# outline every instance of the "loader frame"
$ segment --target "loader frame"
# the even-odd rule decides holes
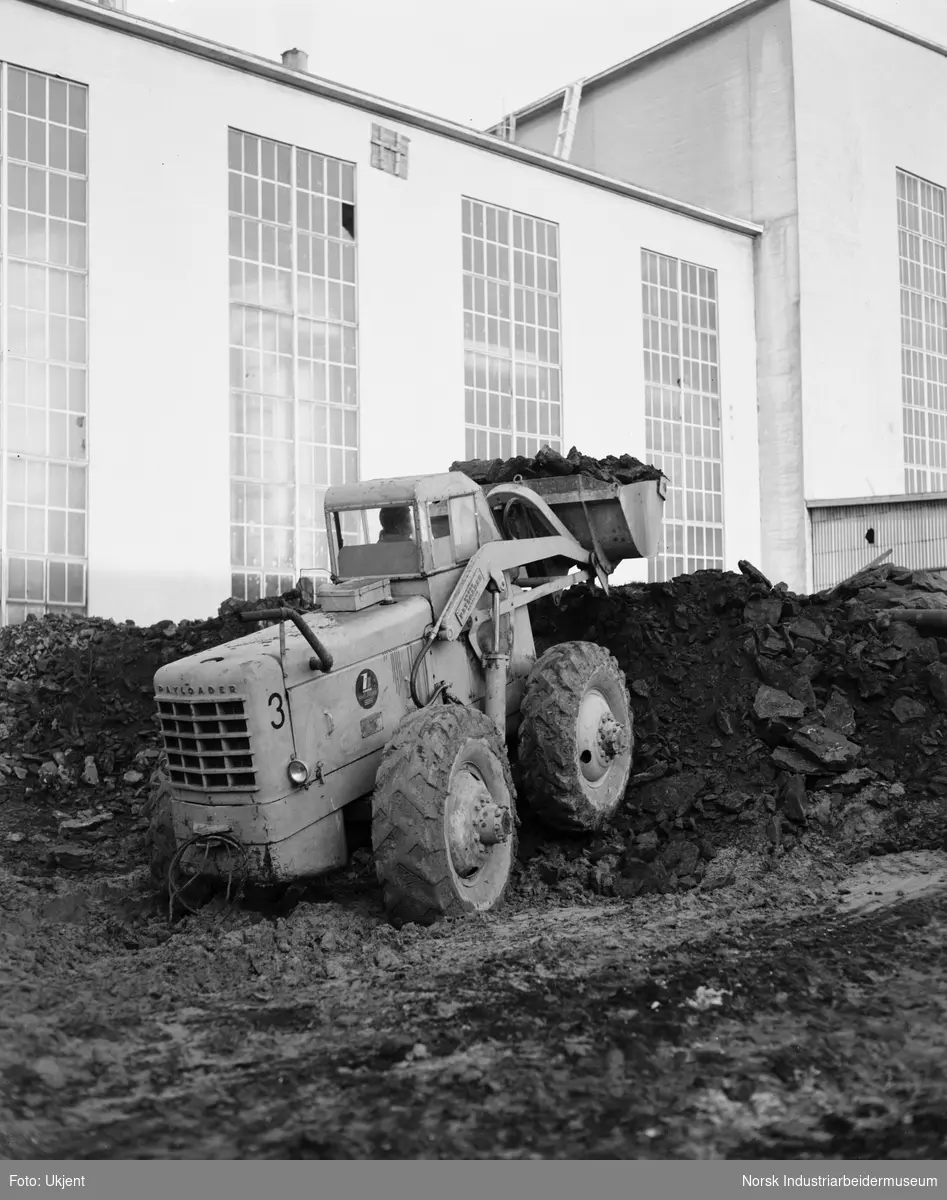
[[[525,485],[510,483],[496,486],[489,493],[490,507],[499,502],[519,502],[549,528],[548,535],[523,538],[508,538],[497,528],[498,538],[481,544],[463,567],[460,577],[432,626],[412,671],[412,691],[416,704],[415,677],[419,665],[435,641],[454,641],[464,638],[484,671],[485,685],[484,711],[497,727],[501,738],[505,742],[507,725],[507,686],[511,646],[504,645],[501,632],[505,616],[512,637],[514,611],[543,597],[557,594],[578,584],[599,581],[607,592],[607,576],[595,553],[581,545],[542,497]],[[575,565],[577,572],[559,571],[549,575],[526,577],[524,586],[517,582],[524,567],[544,562]],[[482,625],[492,624],[493,636],[490,648],[484,651],[477,633]],[[327,528],[331,528],[330,515],[338,531],[338,511],[327,492],[326,503]],[[330,537],[330,552],[334,577],[339,568],[339,547]],[[365,498],[372,503],[388,499],[383,489],[373,486]],[[483,491],[472,484],[469,494],[483,497]],[[488,609],[481,606],[485,592],[492,598]]]

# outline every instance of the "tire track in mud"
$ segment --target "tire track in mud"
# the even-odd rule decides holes
[[[522,912],[502,920],[457,923],[440,937],[415,941],[391,970],[279,991],[271,996],[195,997],[139,1024],[132,1036],[137,1077],[118,1078],[95,1098],[63,1094],[58,1129],[47,1127],[49,1157],[444,1158],[943,1157],[947,1148],[947,954],[947,859],[918,855],[870,860],[848,873],[839,903],[814,903],[782,914],[761,909],[730,912],[725,889],[689,912],[665,903]]]

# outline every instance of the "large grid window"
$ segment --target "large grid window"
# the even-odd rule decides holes
[[[901,308],[903,437],[905,489],[908,493],[947,490],[947,231],[945,227],[945,189],[898,170],[897,175]]]
[[[358,443],[354,165],[231,129],[229,136],[231,352],[231,565],[233,595],[251,600],[287,590],[299,574],[328,567],[323,505],[326,486],[358,478]]]
[[[719,375],[716,271],[644,250],[642,254],[642,282],[646,423],[646,449],[649,460],[665,472],[670,481],[665,509],[663,546],[650,566],[652,580],[661,580],[702,569],[722,568],[724,559],[722,455]]]
[[[561,396],[559,262],[557,225],[464,197],[462,229],[465,360],[465,451],[467,459],[535,455],[543,445],[561,451]]]
[[[0,64],[0,195],[4,200],[0,223],[0,395],[2,402],[2,499],[3,619],[12,623],[51,611],[86,611],[87,467],[87,88],[8,64]]]

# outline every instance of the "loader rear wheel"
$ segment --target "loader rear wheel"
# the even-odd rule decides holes
[[[518,760],[530,807],[545,824],[563,831],[599,830],[614,814],[622,802],[630,774],[633,750],[633,721],[625,679],[616,659],[604,647],[588,642],[575,641],[555,645],[539,658],[531,669],[521,707]]]
[[[376,872],[384,890],[385,905],[392,924],[431,924],[441,916],[490,911],[501,903],[515,859],[515,793],[506,752],[494,723],[479,711],[458,704],[425,709],[406,718],[386,747],[376,781],[373,805],[372,838]]]

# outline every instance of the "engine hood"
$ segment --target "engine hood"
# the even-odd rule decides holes
[[[303,619],[333,656],[332,675],[343,669],[420,639],[433,620],[431,606],[424,597],[408,596],[353,612],[318,612],[303,614]],[[273,625],[161,668],[154,677],[158,691],[185,678],[191,683],[212,676],[220,683],[242,684],[262,659],[280,660],[280,634],[278,625]],[[285,622],[285,682],[288,688],[318,676],[309,666],[313,651],[292,621]]]

